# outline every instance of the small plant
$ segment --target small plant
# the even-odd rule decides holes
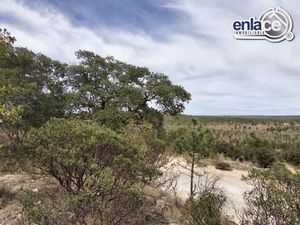
[[[7,203],[14,198],[15,195],[10,191],[6,188],[4,187],[0,187],[0,209],[6,206]]]
[[[30,191],[26,191],[25,193],[19,194],[16,196],[17,200],[21,202],[21,203],[25,208],[29,208],[33,206],[35,202],[36,201],[37,201],[35,194],[36,193],[34,193]]]
[[[49,224],[49,220],[50,214],[48,210],[44,208],[43,207],[40,203],[43,198],[39,193],[35,193],[31,191],[26,191],[26,192],[18,194],[16,198],[23,206],[25,210],[27,219],[31,222],[39,224]]]
[[[185,203],[181,211],[182,216],[180,219],[180,224],[185,225],[227,225],[227,219],[223,217],[222,213],[222,209],[226,202],[226,198],[222,190],[217,187],[218,178],[214,177],[209,177],[209,174],[205,174],[201,177],[205,179],[200,179],[196,185],[195,194],[188,199]]]
[[[222,162],[218,162],[217,164],[216,162],[215,168],[221,170],[228,171],[232,171],[233,169],[228,163]]]

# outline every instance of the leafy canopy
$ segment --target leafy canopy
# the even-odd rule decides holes
[[[91,52],[85,51],[78,51],[76,54],[80,62],[78,65],[71,66],[69,84],[72,88],[72,112],[80,114],[87,118],[91,118],[100,113],[100,119],[103,118],[103,122],[107,124],[107,113],[104,117],[102,112],[110,112],[118,116],[121,123],[126,123],[130,120],[137,121],[146,121],[154,123],[157,127],[162,126],[162,118],[161,114],[165,113],[173,115],[183,112],[184,108],[184,103],[190,100],[190,95],[180,86],[172,84],[168,77],[164,74],[154,73],[150,72],[147,68],[138,67],[121,62],[111,57],[104,58]],[[155,121],[157,117],[161,117],[161,120]]]

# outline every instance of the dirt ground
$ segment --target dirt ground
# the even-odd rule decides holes
[[[208,165],[204,167],[197,167],[195,171],[201,175],[204,171],[208,173],[210,177],[219,177],[218,187],[222,189],[227,199],[226,205],[223,212],[237,222],[236,210],[241,210],[245,205],[243,198],[243,193],[246,191],[251,190],[251,186],[241,179],[243,175],[247,175],[248,167],[245,163],[243,166],[239,165],[233,166],[234,167],[233,171],[224,171],[218,170],[212,165]],[[164,170],[166,177],[172,177],[176,176],[177,178],[176,192],[178,197],[182,200],[188,199],[190,184],[190,173],[189,166],[182,157],[175,157],[167,164]],[[35,192],[44,187],[54,185],[54,181],[47,179],[46,180],[42,179],[34,178],[25,174],[0,174],[0,185],[7,187],[13,192],[15,193],[23,189],[31,190]],[[19,219],[22,215],[22,208],[16,201],[7,208],[0,210],[0,225],[6,224],[18,224]],[[195,176],[195,182],[199,181],[199,177]],[[230,165],[234,165],[233,161]],[[13,222],[11,223],[7,223],[7,221]]]
[[[251,190],[252,186],[241,179],[243,175],[247,175],[248,174],[247,170],[235,169],[232,171],[223,171],[216,169],[213,165],[209,165],[205,167],[201,167],[196,168],[196,172],[202,174],[204,171],[208,173],[210,177],[218,177],[219,179],[217,186],[223,190],[226,197],[227,197],[227,201],[226,205],[224,209],[224,213],[237,222],[236,210],[240,211],[245,207],[245,203],[243,197],[243,192]],[[189,194],[190,188],[190,173],[189,168],[187,164],[184,159],[180,157],[176,157],[164,168],[165,172],[168,176],[177,176],[177,185],[176,190],[178,197],[183,199],[187,199]],[[199,176],[195,176],[195,182],[199,181]]]
[[[26,173],[12,174],[0,174],[0,188],[4,187],[12,193],[16,194],[24,190],[29,190],[35,192],[37,192],[46,187],[50,187],[56,185],[55,181],[46,177],[45,178],[30,176]],[[11,200],[6,206],[2,208],[0,206],[0,225],[24,225],[23,221],[24,213],[23,206],[17,200]]]

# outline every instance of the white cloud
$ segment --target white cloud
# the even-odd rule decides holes
[[[188,19],[175,30],[168,31],[158,34],[165,37],[165,41],[159,41],[144,32],[136,33],[128,31],[105,28],[97,30],[86,27],[73,25],[67,16],[46,6],[34,9],[14,0],[0,0],[0,16],[5,19],[0,22],[0,27],[7,27],[17,38],[17,45],[27,47],[37,52],[41,52],[56,59],[69,62],[75,62],[74,52],[79,49],[84,49],[96,52],[103,56],[112,55],[121,60],[137,65],[146,66],[155,71],[166,73],[174,81],[181,84],[192,93],[193,100],[187,107],[186,113],[201,114],[300,114],[300,76],[299,72],[300,60],[300,35],[297,39],[297,33],[300,28],[300,18],[296,10],[300,6],[297,0],[275,1],[270,0],[262,2],[258,0],[243,2],[229,0],[225,2],[217,1],[177,0],[168,1],[163,7],[168,7],[185,15]],[[238,41],[233,39],[231,33],[231,24],[234,19],[240,19],[258,15],[268,7],[282,6],[292,14],[295,24],[296,39],[292,42],[285,42],[278,44],[274,44],[263,41]]]

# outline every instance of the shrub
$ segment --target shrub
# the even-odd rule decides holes
[[[183,212],[184,221],[183,222],[184,225],[221,225],[222,223],[222,215],[221,210],[224,205],[225,201],[225,197],[214,193],[204,193],[200,195],[195,199],[191,198],[185,204]]]
[[[148,176],[154,176],[158,174],[154,167],[145,161],[145,153],[132,143],[130,139],[118,134],[107,128],[88,122],[76,120],[53,119],[40,129],[33,130],[29,135],[28,140],[31,146],[31,152],[36,160],[35,165],[58,180],[62,186],[70,193],[75,194],[88,187],[97,189],[95,182],[103,182],[108,187],[117,177],[122,179],[123,184],[136,182],[142,179],[146,180]],[[101,190],[93,190],[97,192]]]
[[[245,193],[245,198],[247,206],[242,216],[240,221],[242,225],[264,224],[281,225],[291,225],[300,224],[300,175],[299,171],[294,173],[289,170],[283,165],[274,165],[271,169],[261,170],[254,170],[245,178],[254,186],[253,190]]]
[[[215,168],[221,170],[228,171],[232,171],[233,169],[228,163],[222,162],[218,162],[217,164],[216,162]]]
[[[189,198],[185,203],[181,212],[182,214],[180,224],[185,225],[226,225],[233,224],[226,218],[222,214],[222,208],[225,206],[226,198],[223,193],[222,190],[217,187],[218,178],[211,176],[208,174],[203,174],[195,185],[195,190],[194,195]]]
[[[7,203],[15,197],[15,194],[11,192],[11,191],[4,187],[0,187],[0,209],[6,206]]]
[[[259,166],[263,168],[268,168],[272,166],[275,161],[274,151],[268,148],[264,148],[262,147],[257,149],[256,148],[255,155],[256,156],[254,156]]]
[[[84,221],[87,215],[92,216],[96,224],[135,224],[140,217],[136,215],[141,214],[141,210],[144,203],[144,196],[142,190],[142,186],[149,183],[154,179],[160,175],[155,163],[151,160],[146,148],[135,144],[136,139],[132,139],[128,136],[124,136],[109,129],[87,121],[59,119],[52,119],[39,129],[32,130],[28,137],[29,151],[33,158],[35,165],[43,171],[57,179],[63,188],[69,193],[70,199],[72,199],[73,211],[77,217],[77,221]]]
[[[296,166],[300,165],[300,147],[299,149],[295,148],[296,149],[291,149],[287,150],[286,154],[285,152],[285,157],[286,161]]]
[[[233,151],[234,146],[229,143],[228,143],[224,141],[217,141],[215,145],[215,147],[217,151],[217,152],[225,154],[226,156],[231,152]]]

